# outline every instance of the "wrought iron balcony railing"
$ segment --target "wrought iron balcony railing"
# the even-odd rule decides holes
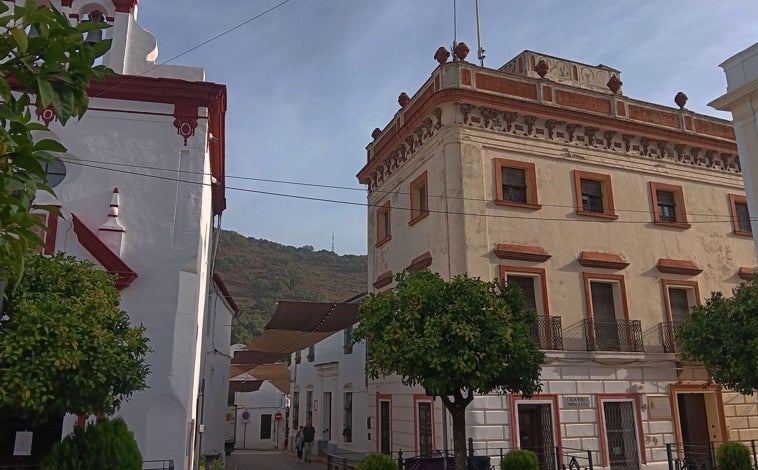
[[[538,322],[530,326],[530,332],[532,337],[542,350],[563,350],[563,338],[561,321],[561,317],[555,316],[550,316],[538,315]]]
[[[680,324],[680,323],[664,322],[659,324],[661,339],[664,348],[664,352],[668,353],[672,353],[679,352],[679,347],[676,342],[675,333]]]
[[[641,324],[640,320],[604,320],[584,319],[584,328],[588,351],[609,351],[632,352],[644,352]]]

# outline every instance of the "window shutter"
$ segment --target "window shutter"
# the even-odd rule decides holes
[[[601,282],[591,282],[591,296],[593,315],[596,321],[616,321],[613,284]]]

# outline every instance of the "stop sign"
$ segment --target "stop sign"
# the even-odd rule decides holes
[[[282,419],[282,414],[280,412],[276,412],[274,416],[275,420],[279,421],[280,420]]]

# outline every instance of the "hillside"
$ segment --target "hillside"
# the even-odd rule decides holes
[[[257,337],[275,310],[276,300],[323,301],[342,301],[366,291],[367,259],[365,255],[339,255],[325,250],[315,251],[310,245],[298,248],[265,240],[246,237],[233,231],[222,230],[217,253],[216,270],[221,276],[240,307],[240,312],[233,322],[232,343],[250,343]]]

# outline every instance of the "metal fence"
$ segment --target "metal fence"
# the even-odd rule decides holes
[[[641,324],[640,320],[606,320],[584,319],[584,325],[588,351],[610,351],[633,352],[643,352],[643,341]]]
[[[530,449],[537,454],[540,461],[540,470],[594,470],[592,451],[559,446],[551,446],[536,450]],[[438,450],[421,454],[409,454],[400,450],[396,452],[392,452],[388,455],[396,461],[398,470],[455,470],[454,454],[450,451],[445,458],[442,451]],[[467,470],[498,470],[500,463],[507,453],[515,449],[503,447],[474,449],[473,439],[469,437],[467,453]],[[348,470],[362,460],[369,453],[349,452],[338,452],[327,455],[327,470]]]
[[[532,337],[542,350],[564,350],[563,341],[561,317],[557,316],[546,317],[540,314],[537,319],[537,323],[530,326],[530,333]]]
[[[668,465],[668,470],[717,470],[716,459],[718,447],[726,441],[720,441],[707,444],[679,443],[670,443],[666,444],[666,449]],[[754,469],[758,469],[758,456],[756,439],[749,441],[727,441],[734,443],[740,443],[746,446],[751,454],[752,465]]]

